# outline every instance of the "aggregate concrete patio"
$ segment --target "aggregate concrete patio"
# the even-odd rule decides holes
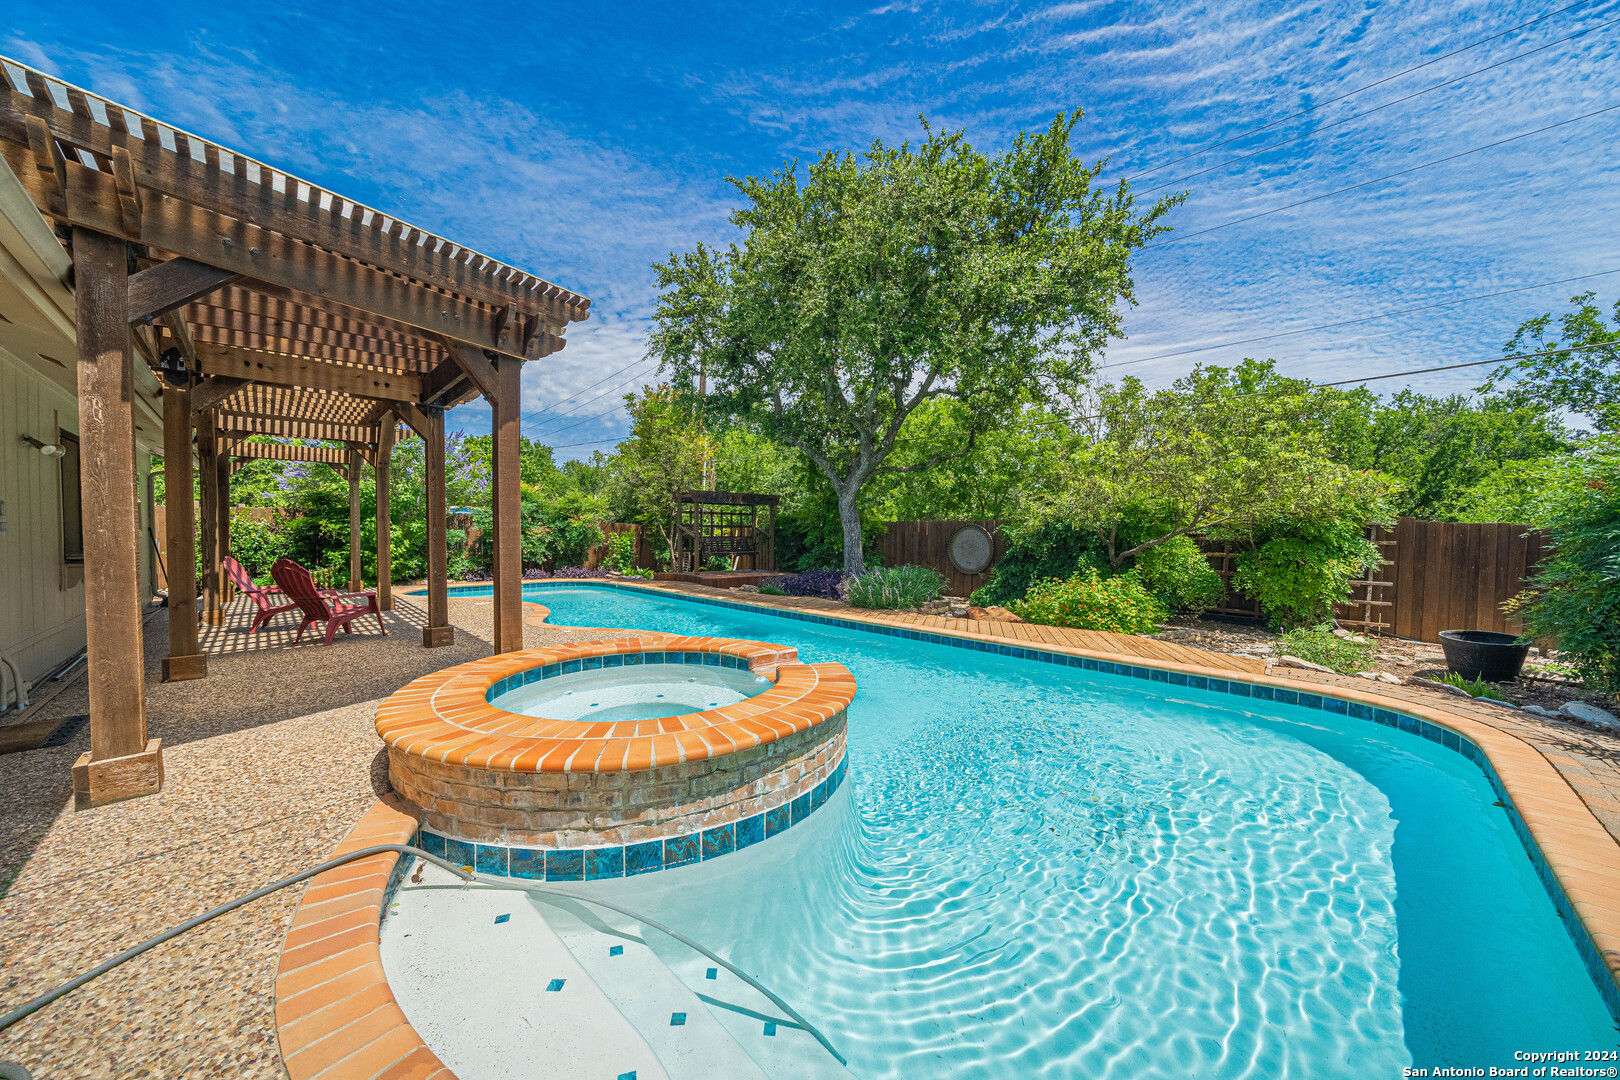
[[[156,678],[166,644],[166,610],[152,609],[145,627],[149,730],[164,742],[166,779],[162,794],[76,813],[71,809],[70,766],[89,743],[83,728],[64,746],[0,756],[0,1012],[15,1007],[120,950],[221,902],[323,861],[388,784],[385,759],[373,723],[377,701],[422,674],[491,654],[489,600],[451,599],[456,645],[428,651],[421,647],[422,599],[399,591],[383,637],[373,620],[325,648],[318,637],[289,648],[296,621],[287,613],[250,638],[250,603],[233,603],[226,626],[205,628],[209,678],[161,685]],[[284,1078],[275,1035],[273,981],[283,938],[303,888],[298,885],[210,923],[114,971],[0,1036],[0,1060],[20,1061],[40,1080],[149,1077]],[[617,635],[531,625],[524,630],[528,647]],[[88,708],[82,679],[47,705],[49,716],[73,716]]]
[[[433,651],[421,649],[422,600],[400,589],[383,638],[373,624],[327,648],[309,639],[291,648],[291,614],[249,637],[250,606],[238,600],[226,626],[206,629],[207,680],[160,685],[156,670],[166,642],[165,610],[152,609],[145,628],[149,729],[164,742],[167,777],[162,794],[78,813],[72,811],[68,768],[89,742],[84,729],[63,746],[0,756],[0,1009],[16,1006],[103,959],[192,915],[325,859],[387,787],[387,771],[373,723],[377,702],[419,675],[490,654],[490,601],[451,597],[457,644]],[[0,1060],[20,1060],[40,1080],[115,1077],[285,1077],[275,1036],[274,979],[282,943],[303,890],[294,887],[206,925],[120,968],[0,1036]],[[1380,694],[1446,708],[1511,733],[1541,752],[1617,840],[1620,835],[1620,738],[1573,725],[1403,687],[1378,687]],[[1014,638],[1034,646],[1164,657],[1165,643],[1110,634],[1069,641],[1069,632],[923,616],[869,614],[859,618],[938,632]],[[524,630],[527,647],[624,635],[612,631],[551,628],[535,604]],[[809,610],[833,607],[823,602],[752,596],[686,584],[660,583],[656,589]],[[87,709],[82,680],[47,705],[50,715],[71,717]],[[1176,660],[1238,668],[1232,659],[1175,645]],[[1290,670],[1289,678],[1369,687],[1365,682]]]

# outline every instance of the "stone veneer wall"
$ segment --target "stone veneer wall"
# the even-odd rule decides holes
[[[815,789],[835,771],[845,755],[847,712],[842,711],[821,723],[766,744],[707,759],[636,771],[553,773],[489,770],[442,763],[389,747],[390,776],[397,793],[422,810],[424,827],[452,839],[538,848],[578,848],[599,845],[625,845],[701,831],[778,808]]]

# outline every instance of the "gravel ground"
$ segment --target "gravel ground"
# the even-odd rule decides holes
[[[372,723],[378,701],[418,675],[490,654],[491,605],[487,600],[450,600],[450,618],[459,629],[455,646],[429,651],[419,647],[424,614],[416,598],[396,594],[397,610],[386,615],[389,636],[379,636],[375,623],[327,648],[316,642],[290,647],[291,633],[268,629],[248,638],[245,605],[235,604],[230,625],[207,629],[208,679],[161,685],[157,671],[167,643],[166,611],[158,609],[145,627],[149,731],[164,743],[165,787],[159,795],[77,813],[71,809],[70,766],[90,741],[84,728],[66,745],[0,756],[0,1012],[8,1010],[139,941],[206,909],[325,859],[387,783],[385,759]],[[302,890],[296,886],[212,922],[125,965],[0,1035],[0,1060],[22,1062],[37,1080],[150,1077],[284,1078],[274,1034],[273,978],[281,943]],[[524,635],[528,646],[604,637],[600,631],[569,631],[529,624]],[[87,711],[83,679],[47,704],[45,716],[71,716]]]

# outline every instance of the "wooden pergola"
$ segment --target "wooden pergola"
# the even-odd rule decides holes
[[[429,601],[423,646],[450,644],[445,573],[444,411],[481,395],[493,407],[494,647],[497,653],[522,647],[519,493],[519,390],[522,365],[560,350],[567,324],[588,318],[589,299],[377,210],[0,57],[0,152],[72,254],[76,305],[91,749],[73,770],[76,800],[91,805],[158,790],[162,780],[161,745],[146,735],[137,559],[146,541],[136,528],[132,371],[136,354],[163,379],[170,630],[165,680],[205,677],[197,634],[192,456],[200,479],[203,619],[217,620],[228,595],[218,562],[228,551],[231,456],[323,461],[348,471],[351,515],[350,584],[359,585],[360,463],[376,471],[378,588],[389,608],[388,475],[392,446],[402,430],[425,440]],[[247,442],[250,434],[323,441],[321,446]]]

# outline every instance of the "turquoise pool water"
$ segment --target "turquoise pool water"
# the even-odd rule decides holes
[[[761,639],[796,646],[804,660],[843,662],[860,685],[849,719],[849,782],[807,825],[726,859],[643,877],[580,887],[657,917],[720,952],[783,994],[838,1045],[859,1077],[1395,1077],[1406,1066],[1512,1066],[1516,1051],[1615,1048],[1615,1026],[1480,768],[1450,749],[1364,720],[624,590],[543,585],[525,591],[552,609],[552,623]]]

